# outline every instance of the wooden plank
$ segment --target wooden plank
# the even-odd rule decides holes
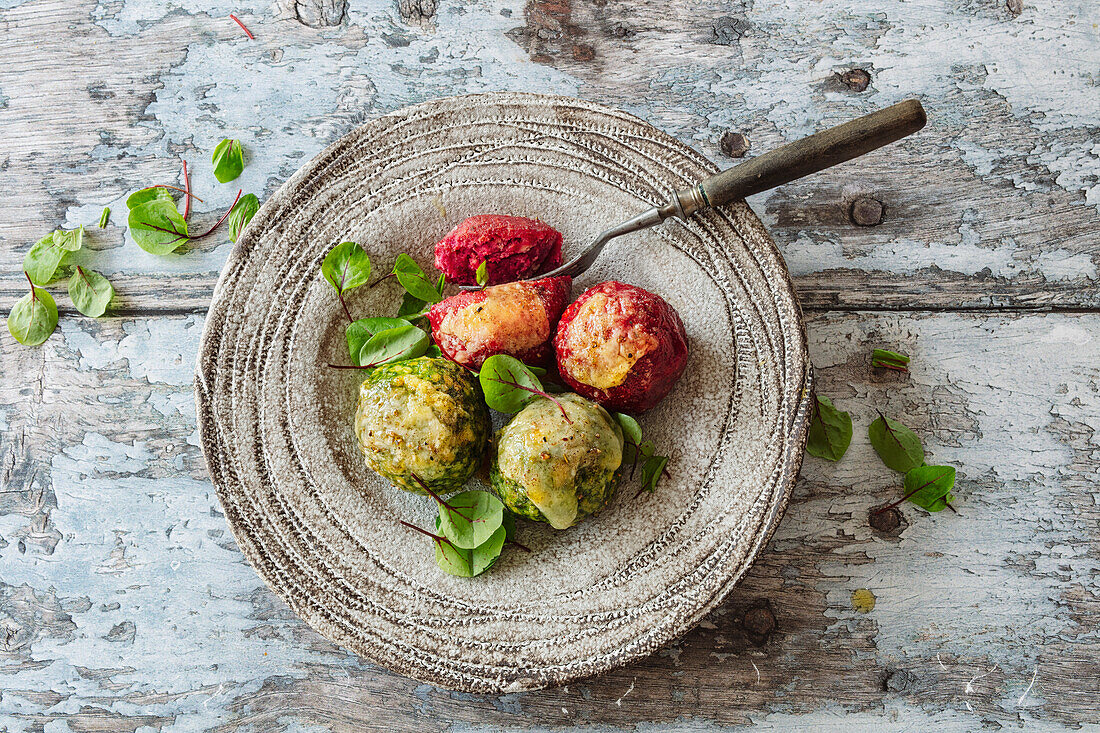
[[[111,227],[93,231],[83,261],[117,280],[121,312],[202,313],[230,244],[214,237],[184,255],[160,258],[144,254],[125,237],[123,197],[141,185],[178,181],[181,156],[189,159],[198,196],[197,223],[212,222],[240,187],[265,197],[324,145],[372,116],[430,97],[499,88],[579,95],[631,110],[727,166],[735,162],[720,142],[739,134],[731,154],[753,154],[909,96],[922,97],[930,119],[927,129],[902,143],[751,200],[786,255],[807,308],[1098,308],[1100,189],[1094,178],[1099,112],[1092,83],[1100,52],[1092,28],[1100,19],[1094,6],[1072,10],[1051,0],[1029,3],[1017,15],[1002,4],[943,7],[892,0],[871,12],[834,0],[808,4],[791,0],[758,8],[717,3],[531,1],[507,4],[404,2],[374,12],[338,1],[282,2],[241,16],[257,37],[250,42],[214,0],[197,0],[176,11],[151,0],[125,0],[103,8],[93,1],[23,0],[1,10],[0,133],[0,312],[25,290],[18,264],[31,243],[56,226],[95,223],[104,204],[114,209]],[[207,161],[214,146],[225,135],[242,138],[250,158],[244,176],[232,185],[214,184]],[[852,223],[857,201],[864,225]]]
[[[477,729],[527,725],[624,730],[646,725],[706,730],[753,721],[776,730],[803,730],[847,716],[846,726],[872,728],[882,715],[896,729],[949,730],[1097,722],[1100,610],[1091,578],[1100,568],[1096,547],[1100,514],[1094,500],[1100,421],[1100,315],[813,314],[808,329],[820,392],[854,415],[856,437],[848,454],[836,465],[808,456],[791,505],[770,546],[731,597],[696,630],[640,663],[563,689],[501,697],[460,695],[415,683],[362,662],[315,635],[262,585],[231,540],[198,452],[190,381],[202,319],[196,316],[93,320],[65,318],[58,333],[38,350],[0,343],[0,728],[40,730],[47,721],[68,716],[71,729],[132,730],[139,726],[290,731],[313,725],[336,731]],[[898,477],[883,466],[867,444],[866,428],[878,409],[902,420],[922,436],[931,460],[959,466],[958,513],[928,514],[910,505],[880,517],[869,512],[899,496]],[[873,346],[897,347],[914,357],[909,375],[870,370],[868,353]],[[866,615],[853,609],[851,593],[871,590],[877,605]]]

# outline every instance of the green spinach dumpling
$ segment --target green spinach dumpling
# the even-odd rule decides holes
[[[436,492],[448,492],[461,488],[477,469],[483,456],[491,426],[488,412],[477,381],[466,369],[446,359],[423,357],[382,365],[372,370],[360,387],[358,407],[355,417],[355,430],[368,467],[401,488],[413,492],[424,493],[413,477],[418,476]]]
[[[537,398],[521,411],[498,433],[491,475],[492,487],[510,510],[528,519],[549,522],[556,530],[571,527],[579,517],[597,512],[608,504],[617,488],[623,453],[623,436],[620,428],[604,408],[575,394],[563,394],[554,396],[568,415],[568,421],[556,402],[545,398]]]

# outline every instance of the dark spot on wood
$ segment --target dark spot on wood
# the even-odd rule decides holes
[[[99,101],[110,99],[116,97],[115,93],[107,88],[105,84],[95,84],[86,88],[91,99]]]
[[[401,17],[406,23],[413,24],[421,24],[433,17],[437,9],[437,5],[436,0],[397,0],[398,11]]]
[[[637,32],[625,23],[618,21],[611,25],[606,32],[609,37],[620,39],[630,38],[636,35]]]
[[[870,73],[861,68],[855,68],[838,74],[839,81],[843,84],[850,90],[856,92],[862,92],[866,90],[870,84],[871,78]]]
[[[101,604],[100,609],[103,612],[107,612],[117,610],[120,608],[120,604],[117,602],[107,603]]]
[[[726,130],[721,136],[719,142],[719,146],[722,153],[728,157],[735,158],[740,158],[744,156],[749,149],[750,145],[749,141],[743,134],[730,130]]]
[[[882,688],[883,692],[903,693],[911,689],[917,681],[917,678],[909,671],[902,669],[893,669],[888,671],[882,682]]]
[[[111,629],[103,638],[108,641],[113,642],[117,642],[128,643],[133,641],[136,635],[136,626],[132,621],[126,620],[114,625]]]
[[[1010,13],[1014,15],[1019,15],[1023,9],[1022,0],[1006,0],[1006,6]]]
[[[879,506],[870,510],[869,515],[869,525],[875,530],[886,533],[893,533],[901,527],[902,523],[901,514],[896,508],[891,508],[881,512]]]
[[[572,53],[574,59],[578,61],[591,61],[595,56],[595,52],[592,46],[585,44],[578,44],[573,46]]]
[[[746,35],[751,26],[747,20],[741,17],[727,16],[718,19],[713,26],[714,37],[712,42],[719,45],[726,45],[728,46],[737,45],[742,37]]]
[[[345,15],[347,6],[347,0],[294,0],[294,10],[297,20],[307,26],[316,28],[336,26],[341,24]]]
[[[409,46],[411,44],[411,40],[406,36],[398,34],[391,34],[383,33],[382,36],[383,40],[390,46],[396,48]]]
[[[761,600],[746,610],[742,622],[742,627],[752,641],[758,645],[764,644],[777,627],[777,623],[769,602],[765,600]]]
[[[880,224],[883,220],[885,212],[885,205],[880,201],[871,197],[859,197],[852,202],[849,213],[851,221],[856,225],[868,227]]]

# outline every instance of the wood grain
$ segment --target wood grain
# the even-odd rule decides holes
[[[313,724],[332,730],[447,730],[450,726],[599,725],[616,730],[692,719],[701,729],[751,722],[799,728],[831,718],[840,704],[856,728],[884,714],[911,728],[971,730],[986,720],[1002,724],[1095,722],[1099,611],[1089,578],[1096,568],[1097,511],[1091,497],[1098,463],[1100,320],[1096,315],[820,314],[808,321],[820,390],[853,415],[856,433],[850,452],[836,465],[808,457],[790,508],[770,546],[729,600],[695,631],[642,662],[563,689],[506,696],[469,696],[423,686],[359,661],[316,635],[264,588],[231,541],[197,449],[189,381],[199,316],[70,321],[40,350],[3,345],[0,378],[0,514],[4,562],[0,595],[4,725],[33,727],[71,713],[112,730],[161,723],[219,729],[291,730]],[[869,512],[900,495],[897,477],[880,464],[865,436],[876,408],[904,421],[921,435],[932,460],[959,465],[958,514],[929,515],[909,505],[873,522]],[[900,348],[914,357],[909,376],[869,369],[870,349],[882,345]],[[877,596],[873,612],[854,611],[850,593],[863,587]],[[1023,702],[1018,702],[1034,673],[1037,681]]]

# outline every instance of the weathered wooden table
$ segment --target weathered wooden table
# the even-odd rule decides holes
[[[988,0],[964,2],[721,1],[497,0],[240,0],[0,0],[0,309],[24,293],[20,260],[31,243],[58,225],[94,224],[104,204],[116,211],[110,227],[90,230],[81,260],[111,277],[119,294],[108,317],[95,321],[75,314],[63,293],[59,331],[41,348],[20,347],[4,332],[0,350],[0,730],[402,730],[590,727],[599,730],[712,730],[749,721],[766,730],[898,730],[1055,729],[1100,721],[1100,559],[1097,500],[1100,414],[1100,4],[1090,0]],[[397,677],[333,646],[296,619],[258,580],[229,535],[197,445],[191,378],[203,316],[229,243],[213,236],[179,256],[148,256],[125,238],[123,197],[142,184],[179,182],[180,157],[191,162],[200,221],[213,221],[238,188],[213,182],[209,153],[223,136],[242,138],[250,160],[240,184],[264,197],[329,141],[376,114],[436,96],[497,89],[556,92],[598,100],[633,111],[724,164],[912,95],[922,98],[931,118],[925,131],[903,143],[751,201],[780,244],[799,287],[821,391],[854,415],[857,438],[840,464],[809,458],[780,530],[743,584],[701,627],[642,663],[563,689],[493,698],[456,694]],[[959,465],[958,514],[928,514],[911,506],[872,517],[869,511],[898,495],[897,482],[870,450],[865,431],[877,408],[895,414],[921,434],[934,460]],[[878,344],[912,354],[912,374],[874,373],[868,354]],[[869,614],[856,612],[850,596],[864,588],[878,600]],[[256,34],[251,41],[227,15],[232,11]]]

